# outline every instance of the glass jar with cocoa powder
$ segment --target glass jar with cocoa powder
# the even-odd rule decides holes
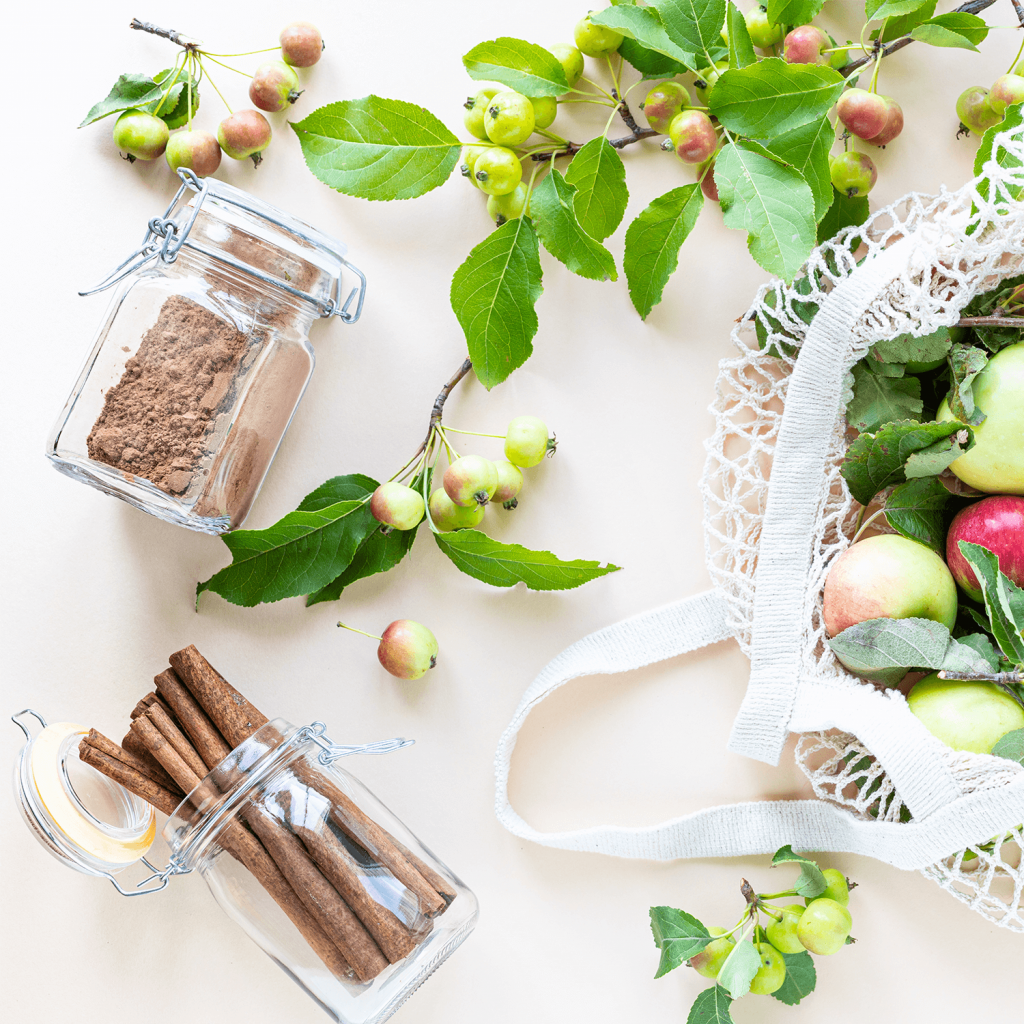
[[[307,336],[314,319],[336,315],[351,324],[361,312],[366,280],[346,259],[340,242],[236,188],[182,169],[183,185],[163,216],[151,220],[142,246],[93,292],[118,285],[92,350],[48,442],[47,454],[57,469],[160,518],[203,532],[217,534],[239,527],[253,503],[312,372],[315,357]],[[342,272],[357,276],[359,282],[342,302]]]

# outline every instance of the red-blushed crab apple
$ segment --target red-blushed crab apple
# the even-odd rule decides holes
[[[784,58],[787,63],[822,64],[827,63],[828,55],[822,52],[830,47],[830,40],[826,33],[816,26],[810,25],[803,25],[793,29],[786,35],[784,43]]]
[[[979,601],[983,598],[975,573],[959,549],[959,542],[964,541],[981,545],[997,555],[1000,569],[1019,586],[1024,587],[1024,497],[1015,495],[996,495],[976,502],[961,510],[954,518],[947,533],[946,548],[947,564],[955,580],[970,597]]]

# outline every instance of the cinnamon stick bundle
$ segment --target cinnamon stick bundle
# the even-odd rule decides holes
[[[183,798],[177,786],[172,782],[173,789],[164,787],[138,768],[134,756],[116,745],[93,728],[80,742],[79,751],[80,760],[94,768],[168,815],[173,815]]]

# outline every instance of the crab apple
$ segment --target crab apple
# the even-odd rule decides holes
[[[272,135],[271,125],[260,111],[250,109],[236,112],[220,122],[217,133],[217,139],[223,151],[230,157],[240,160],[260,153],[269,145]]]
[[[705,197],[715,202],[719,202],[720,198],[718,189],[714,174],[714,161],[713,159],[697,167],[700,178],[700,184],[701,190]]]
[[[372,516],[383,525],[402,531],[413,529],[424,518],[425,504],[422,495],[412,488],[395,481],[389,481],[377,487],[371,498],[370,509]]]
[[[554,121],[557,115],[557,99],[552,96],[530,98],[530,102],[533,108],[535,129],[543,129],[549,127]]]
[[[464,111],[463,118],[466,129],[475,137],[484,141],[489,141],[484,125],[484,118],[489,102],[497,93],[504,91],[505,87],[494,83],[478,83],[478,89],[476,93],[468,97],[464,105]]]
[[[489,195],[504,195],[513,192],[522,179],[522,167],[519,159],[511,149],[496,146],[490,148],[477,158],[473,172],[479,188]]]
[[[938,678],[938,673],[931,673],[914,684],[907,697],[908,707],[935,737],[954,750],[977,753],[990,754],[994,746],[1006,733],[1024,728],[1024,711],[1013,696],[993,682],[973,680],[944,680]]]
[[[975,446],[956,459],[949,467],[954,474],[970,486],[982,491],[999,494],[1024,494],[1024,403],[1020,400],[1024,390],[1024,342],[1006,347],[992,356],[973,382],[972,389],[976,408],[986,416],[974,429]],[[935,419],[942,421],[954,419],[947,401],[943,399]]]
[[[666,134],[671,120],[686,106],[690,105],[690,96],[686,88],[674,81],[666,81],[652,88],[645,98],[643,111],[649,125],[655,131]]]
[[[454,503],[442,487],[431,494],[428,504],[430,518],[436,528],[442,532],[450,532],[456,530],[472,528],[479,524],[484,514],[484,505],[474,504],[469,507],[461,507]]]
[[[298,76],[291,66],[283,61],[270,61],[260,65],[257,69],[250,83],[249,90],[249,97],[254,106],[264,111],[277,112],[284,110],[290,104],[294,104],[300,95]]]
[[[549,47],[549,51],[561,64],[570,88],[575,86],[583,74],[584,66],[583,54],[575,45],[563,43],[559,43]]]
[[[523,485],[523,475],[520,468],[505,460],[495,460],[494,465],[497,472],[498,482],[491,501],[495,503],[501,503],[507,509],[512,510],[518,505],[517,496]]]
[[[877,180],[877,171],[873,162],[868,156],[851,150],[829,157],[829,163],[831,180],[836,190],[850,198],[868,194]]]
[[[831,955],[837,952],[845,945],[852,926],[852,918],[847,908],[834,900],[825,898],[815,900],[805,908],[797,925],[797,934],[801,943],[809,952],[819,955]]]
[[[714,126],[709,117],[702,111],[692,109],[681,112],[672,119],[668,132],[676,154],[684,163],[699,164],[710,158],[717,148],[718,141]]]
[[[830,41],[826,33],[814,25],[803,25],[793,29],[786,35],[784,43],[784,58],[787,63],[820,64],[827,64],[827,55],[821,52],[830,48]]]
[[[809,904],[815,900],[825,898],[833,900],[844,907],[848,906],[849,900],[849,882],[842,872],[832,867],[821,870],[826,882],[826,889],[816,897],[808,897],[806,901]]]
[[[529,214],[527,198],[527,188],[524,182],[520,182],[513,192],[501,196],[493,195],[488,197],[487,204],[487,213],[499,227],[507,221],[517,219],[525,213]]]
[[[497,487],[498,480],[497,471],[493,462],[481,456],[469,455],[458,459],[449,466],[444,474],[442,483],[445,491],[455,504],[464,507],[476,504],[484,505],[491,499]]]
[[[904,124],[904,117],[902,109],[896,100],[891,97],[883,96],[882,98],[886,106],[886,120],[885,124],[880,132],[866,141],[875,146],[886,146],[901,134]]]
[[[883,534],[866,538],[851,546],[836,559],[829,570],[823,593],[823,620],[829,636],[834,637],[855,623],[876,618],[925,618],[939,622],[952,629],[956,619],[958,603],[955,583],[943,559],[927,545],[893,534]]]
[[[759,942],[756,947],[761,960],[761,966],[757,971],[750,983],[750,994],[769,995],[781,988],[786,978],[786,966],[784,958],[780,951],[768,942]]]
[[[849,53],[849,49],[852,44],[852,40],[847,40],[847,46],[840,48],[834,38],[830,36],[830,45],[833,49],[828,56],[828,65],[834,69],[838,70],[850,61]]]
[[[214,173],[219,168],[222,152],[216,137],[210,132],[198,130],[177,132],[169,138],[165,152],[165,158],[171,169],[176,171],[180,167],[191,168],[198,176],[204,177]]]
[[[468,145],[463,147],[462,154],[462,162],[460,166],[460,173],[471,181],[476,185],[477,183],[474,177],[475,166],[478,158],[491,147],[486,146]]]
[[[960,511],[951,522],[946,538],[946,556],[947,564],[955,580],[970,597],[980,602],[983,593],[973,569],[960,551],[959,542],[964,541],[981,545],[996,554],[1000,570],[1019,586],[1024,588],[1024,497],[1013,495],[995,495],[974,503]]]
[[[324,46],[321,34],[317,28],[308,22],[299,21],[288,24],[281,32],[279,39],[284,63],[297,67],[309,67],[315,65],[320,59]]]
[[[795,904],[791,904],[781,908],[782,915],[781,920],[770,922],[766,929],[767,938],[774,947],[784,954],[793,954],[801,952],[804,948],[797,935],[797,925],[805,907]]]
[[[531,416],[520,416],[511,421],[507,429],[504,445],[504,452],[507,460],[514,465],[523,468],[528,468],[538,465],[543,459],[549,449],[554,449],[554,441],[549,439],[547,426],[539,418]]]
[[[775,25],[768,20],[767,9],[763,4],[753,8],[744,15],[745,21],[752,44],[762,49],[769,49],[783,39],[784,30],[782,25]]]
[[[888,116],[888,111],[883,97],[863,89],[854,88],[844,91],[836,105],[836,112],[839,119],[850,133],[862,139],[869,139],[878,134],[885,126]]]
[[[612,29],[593,24],[589,14],[578,22],[574,30],[574,41],[578,49],[587,56],[594,57],[605,57],[617,51],[624,38],[622,34]]]
[[[399,678],[410,680],[418,679],[437,664],[438,643],[431,631],[421,624],[410,620],[396,620],[388,625],[382,634],[377,652],[380,663],[389,673]]]
[[[983,135],[986,130],[999,122],[1001,118],[992,107],[989,101],[989,90],[980,86],[973,86],[963,91],[956,102],[956,113],[961,123],[974,134]]]
[[[158,117],[145,111],[137,109],[130,109],[119,116],[113,128],[113,139],[118,148],[128,153],[132,157],[144,160],[154,160],[164,153],[170,134],[166,123]]]
[[[730,67],[728,61],[718,61],[714,66],[709,66],[698,69],[694,83],[694,87],[699,95],[706,101],[722,73]]]
[[[1015,73],[1000,76],[994,81],[989,91],[988,98],[989,105],[1000,118],[1004,117],[1008,106],[1024,102],[1024,77]]]
[[[735,946],[735,940],[727,934],[726,930],[720,927],[710,926],[708,931],[715,939],[687,961],[689,966],[695,969],[700,976],[712,979],[717,977],[725,961]]]
[[[505,90],[492,97],[484,112],[484,128],[490,141],[503,146],[516,146],[523,142],[533,133],[535,125],[534,108],[529,98],[513,90]]]

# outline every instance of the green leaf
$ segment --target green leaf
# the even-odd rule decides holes
[[[1000,668],[1000,653],[987,633],[976,633],[957,637],[958,643],[969,647],[979,654],[982,660],[988,667],[988,672],[997,672]],[[988,619],[981,615],[981,624],[984,629],[988,629]],[[977,614],[975,609],[971,607],[970,612]]]
[[[920,24],[910,31],[911,38],[936,46],[962,48],[978,52],[977,44],[984,40],[988,33],[988,26],[984,20],[970,13],[953,11],[933,18]]]
[[[884,425],[877,433],[863,433],[850,445],[842,467],[842,474],[854,499],[863,505],[868,505],[876,493],[886,487],[906,480],[905,464],[912,455],[965,429],[965,425],[956,421],[917,423],[913,421],[898,421]]]
[[[875,618],[856,623],[828,641],[830,647],[848,668],[857,673],[894,687],[909,669],[949,670],[960,672],[988,672],[988,662],[973,647],[954,640],[945,624],[924,618]]]
[[[800,875],[794,887],[797,894],[808,898],[812,898],[821,895],[828,886],[821,870],[814,861],[795,853],[790,845],[786,845],[775,853],[772,860],[772,867],[785,863],[796,863],[800,868]]]
[[[975,573],[982,591],[990,630],[998,645],[1007,659],[1016,665],[1024,665],[1024,590],[1016,586],[998,567],[998,557],[991,551],[981,545],[959,540],[959,549]]]
[[[814,199],[814,216],[816,221],[824,217],[832,202],[834,192],[829,169],[829,152],[835,140],[835,128],[826,116],[818,120],[781,134],[767,143],[766,148],[784,162],[793,166],[809,185]]]
[[[814,201],[809,187],[799,172],[770,158],[755,144],[742,140],[721,148],[715,164],[715,177],[725,224],[748,232],[748,251],[761,267],[789,282],[794,278],[815,245]],[[725,76],[735,72],[726,72],[713,91],[714,96]]]
[[[628,284],[631,301],[642,319],[646,319],[654,306],[661,301],[665,285],[677,266],[679,249],[692,230],[703,207],[704,199],[699,184],[690,184],[673,189],[652,201],[629,226],[626,232],[623,265]]]
[[[802,125],[819,121],[837,101],[845,85],[845,79],[833,69],[825,66],[805,64],[789,64],[780,58],[770,57],[742,69],[729,69],[721,75],[708,99],[711,112],[727,128],[742,135],[758,138],[774,138]]]
[[[881,20],[889,17],[900,16],[912,13],[923,6],[928,0],[865,0],[865,16],[867,20]]]
[[[687,1018],[686,1024],[734,1024],[730,1012],[731,998],[720,985],[715,984],[700,993],[692,1005]]]
[[[717,985],[723,988],[733,1000],[749,994],[751,982],[762,965],[760,956],[750,939],[742,939],[736,943],[724,962],[716,978]]]
[[[532,352],[532,340],[539,326],[534,306],[542,291],[542,273],[536,232],[529,217],[520,217],[506,222],[475,247],[453,276],[450,295],[452,307],[464,331],[476,376],[488,390],[507,378],[510,373],[523,364]]]
[[[930,362],[943,359],[949,351],[952,343],[949,328],[941,327],[930,334],[918,336],[908,333],[901,334],[892,339],[876,342],[871,349],[871,354],[877,359],[883,362],[904,364],[908,362]]]
[[[808,24],[820,13],[824,5],[824,0],[767,0],[767,16],[770,23],[774,25],[783,25],[798,26]]]
[[[616,230],[624,214],[629,196],[625,180],[625,169],[618,152],[604,137],[589,140],[574,156],[565,173],[565,181],[576,190],[573,200],[573,209],[580,225],[592,238],[602,241]]]
[[[889,17],[880,28],[872,32],[871,40],[879,39],[885,44],[910,33],[914,27],[929,19],[934,15],[937,0],[923,0],[923,4],[915,10],[905,15]]]
[[[568,91],[569,85],[561,64],[550,52],[535,44],[509,37],[502,37],[491,41],[480,43],[463,56],[463,63],[472,79],[498,82],[524,95],[534,97],[557,96]]]
[[[696,71],[703,62],[695,59],[694,52],[680,47],[668,35],[661,16],[654,7],[642,7],[630,5],[618,5],[590,15],[592,23],[615,29],[648,51],[653,51],[690,70]]]
[[[128,109],[139,108],[159,102],[164,89],[150,77],[140,74],[123,74],[117,80],[107,96],[91,108],[78,127],[83,127],[111,114],[122,112]]]
[[[447,179],[459,160],[462,144],[431,112],[414,104],[370,95],[360,99],[340,101],[318,108],[301,121],[290,123],[298,138],[307,166],[320,181],[344,194],[371,200],[390,200],[416,198],[439,186]]]
[[[358,501],[373,493],[378,485],[377,481],[363,474],[348,474],[334,477],[328,480],[306,496],[299,505],[297,510],[301,512],[317,512],[343,501]]]
[[[833,196],[831,205],[819,223],[817,231],[817,239],[818,245],[834,237],[845,227],[862,225],[867,220],[870,214],[869,202],[867,196],[850,197],[833,189]],[[860,242],[854,238],[852,249]]]
[[[171,87],[165,101],[158,100],[148,105],[147,109],[164,120],[170,130],[185,126],[188,122],[190,107],[193,118],[199,109],[200,97],[195,81],[187,70],[183,68],[178,70],[175,79],[176,84]],[[165,88],[173,69],[166,69],[154,76],[154,82]],[[186,86],[192,79],[191,98]]]
[[[376,528],[361,544],[349,565],[341,575],[329,584],[309,596],[306,602],[307,607],[327,601],[337,600],[344,589],[359,580],[392,569],[401,561],[411,548],[416,535],[416,530],[393,530],[387,534]]]
[[[921,478],[940,474],[973,445],[973,432],[966,426],[968,441],[966,448],[961,442],[958,434],[952,434],[908,456],[904,468],[905,475],[909,479]]]
[[[435,534],[435,540],[441,549],[461,571],[495,587],[510,587],[521,581],[531,590],[563,590],[575,588],[600,577],[619,570],[619,566],[584,560],[562,561],[548,551],[533,551],[516,544],[504,544],[494,540],[477,530],[460,530],[455,532]]]
[[[986,415],[976,408],[972,388],[973,381],[988,362],[988,355],[984,350],[976,346],[957,343],[951,347],[948,358],[952,379],[951,387],[947,397],[950,410],[957,419],[975,426],[981,423]]]
[[[1018,729],[1007,733],[997,741],[992,750],[994,756],[1006,758],[1024,766],[1024,729]]]
[[[538,235],[545,248],[573,273],[592,280],[617,280],[617,274],[614,259],[607,249],[583,230],[576,218],[573,206],[575,191],[565,180],[557,169],[552,167],[548,175],[534,190],[530,199],[531,216]]]
[[[655,943],[661,951],[661,958],[655,978],[661,977],[704,949],[714,938],[698,919],[680,910],[664,906],[650,908],[650,923]]]
[[[796,1005],[807,995],[813,991],[816,985],[816,971],[812,957],[806,950],[793,954],[782,954],[786,967],[786,976],[782,986],[771,994],[786,1005]]]
[[[851,368],[854,379],[853,400],[848,403],[846,416],[849,424],[859,431],[875,431],[885,424],[895,420],[919,419],[923,408],[920,380],[915,377],[894,377],[878,375],[867,368],[863,362],[858,362]]]
[[[742,68],[757,62],[757,55],[752,43],[743,13],[733,1],[728,3],[727,23],[729,40],[729,54],[730,68]]]
[[[700,63],[713,63],[713,51],[719,48],[721,43],[720,31],[725,21],[726,0],[658,0],[650,6],[658,10],[668,35],[682,50],[704,58]]]
[[[617,52],[628,64],[641,73],[643,79],[661,79],[670,78],[687,73],[689,68],[683,64],[653,50],[647,48],[626,36],[621,43]]]
[[[977,177],[985,174],[986,164],[995,157],[996,166],[1010,170],[1021,166],[1021,160],[1004,145],[996,149],[995,139],[998,134],[1018,128],[1024,123],[1024,105],[1014,104],[1006,108],[1003,120],[990,128],[985,132],[975,158],[974,172]],[[983,198],[993,201],[999,197],[993,193],[990,179],[983,177],[978,184],[978,192]],[[1000,186],[1000,190],[1005,190],[1013,199],[1019,199],[1024,192],[1024,187],[1008,183]]]
[[[945,535],[943,511],[951,497],[950,493],[936,477],[928,477],[909,481],[894,488],[885,505],[885,517],[891,527],[903,536],[923,543],[944,555]]]

